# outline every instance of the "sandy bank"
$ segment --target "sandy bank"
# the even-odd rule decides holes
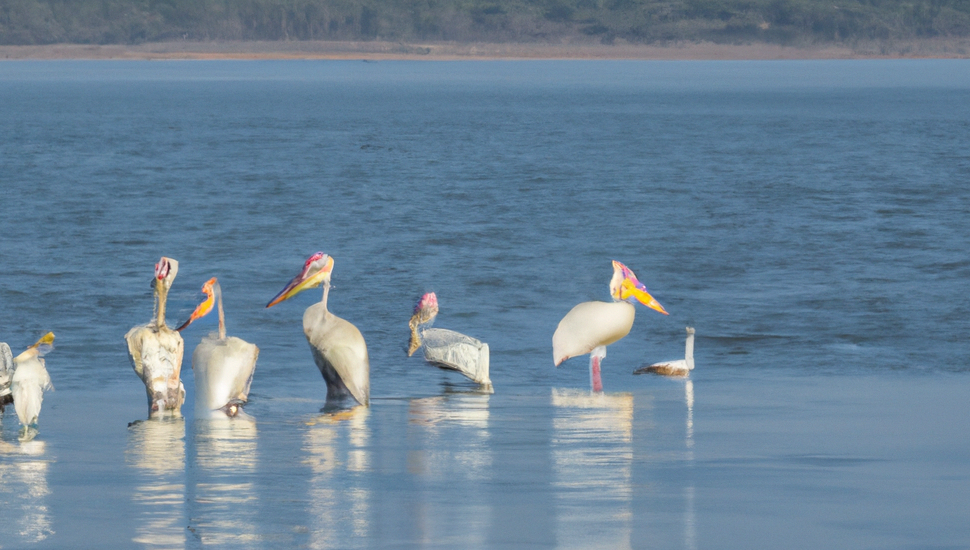
[[[941,39],[920,41],[858,44],[853,46],[836,45],[793,47],[770,44],[750,44],[732,45],[708,43],[681,43],[664,45],[542,44],[437,43],[413,44],[373,41],[369,42],[306,41],[270,42],[170,42],[135,45],[93,45],[63,44],[32,46],[0,46],[0,60],[81,59],[161,60],[170,59],[350,59],[401,60],[567,59],[714,60],[856,59],[865,58],[970,58],[970,39]]]

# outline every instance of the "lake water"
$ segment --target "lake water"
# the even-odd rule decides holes
[[[58,336],[46,364],[57,390],[46,395],[36,439],[21,444],[13,411],[3,417],[0,453],[0,548],[953,548],[970,546],[970,256],[970,61],[647,62],[366,62],[362,61],[8,62],[0,64],[0,335],[18,353],[50,329]],[[208,317],[186,330],[184,421],[128,423],[147,418],[143,385],[129,365],[123,334],[152,316],[152,266],[163,254],[181,262],[168,304],[170,325],[189,316],[204,280],[217,275],[223,288],[228,332],[261,348],[247,411],[256,422],[195,419],[190,351],[216,323]],[[371,361],[372,407],[322,415],[326,390],[301,331],[302,311],[320,298],[315,290],[268,310],[263,307],[318,249],[335,257],[330,310],[356,324],[366,338]],[[591,394],[585,356],[553,368],[550,339],[560,318],[578,301],[607,300],[612,258],[630,266],[671,314],[667,318],[640,306],[631,334],[611,346],[603,368],[604,394]],[[414,300],[432,289],[442,306],[437,324],[489,342],[494,395],[404,353]],[[696,326],[696,369],[687,381],[631,374],[641,364],[682,357],[685,325]]]

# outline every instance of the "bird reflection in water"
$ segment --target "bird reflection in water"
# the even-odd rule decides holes
[[[433,545],[449,542],[458,547],[482,547],[486,545],[491,516],[486,487],[493,460],[490,443],[489,418],[489,393],[469,392],[409,400],[408,434],[411,450],[408,455],[408,470],[428,486],[428,490],[419,490],[413,496],[414,525],[418,531],[415,538],[424,544]],[[459,487],[460,501],[440,500],[440,488],[442,484]]]
[[[186,538],[184,506],[185,496],[185,423],[180,417],[156,420],[138,421],[129,424],[128,445],[126,453],[127,463],[136,470],[136,486],[131,498],[139,514],[133,541],[147,548],[162,548],[185,547]]]
[[[47,481],[48,466],[52,459],[46,456],[46,442],[33,440],[14,444],[0,440],[0,502],[3,502],[4,513],[0,522],[0,546],[5,547],[16,547],[20,544],[37,543],[43,541],[54,534],[50,513],[46,501],[50,492]],[[16,516],[14,511],[20,511],[22,515]]]
[[[631,547],[632,493],[631,479],[633,454],[632,437],[634,402],[633,395],[628,393],[610,394],[552,388],[553,422],[552,452],[557,501],[557,548],[599,548],[622,549]]]
[[[309,466],[311,474],[308,499],[310,503],[310,548],[318,549],[357,547],[366,547],[365,541],[371,529],[370,515],[371,497],[366,478],[371,471],[369,409],[363,405],[349,409],[344,409],[321,415],[309,422],[304,441],[305,464]]]
[[[690,550],[696,550],[697,546],[696,539],[696,533],[695,506],[694,502],[695,490],[692,479],[689,485],[684,488],[685,498],[684,529],[685,549]],[[685,400],[687,408],[685,435],[686,459],[688,464],[692,466],[694,459],[694,421],[693,417],[694,399],[693,381],[687,379],[685,383]]]
[[[246,547],[258,541],[258,502],[254,482],[257,471],[257,430],[255,420],[241,412],[236,418],[220,417],[195,419],[194,436],[198,474],[194,482],[195,499],[191,502],[190,529],[203,544],[221,548]]]

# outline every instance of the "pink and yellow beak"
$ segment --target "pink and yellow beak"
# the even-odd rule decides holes
[[[614,273],[614,277],[611,283],[611,293],[614,299],[622,301],[629,301],[633,299],[648,307],[665,315],[669,314],[663,307],[648,291],[644,284],[639,281],[633,271],[620,262],[613,260]]]
[[[266,308],[271,307],[294,296],[304,290],[317,287],[326,281],[329,281],[334,262],[333,257],[318,251],[307,260],[301,273],[295,277],[267,304]]]
[[[188,320],[175,330],[179,332],[187,327],[196,320],[203,317],[212,311],[215,303],[215,295],[212,287],[217,283],[217,278],[211,278],[202,286],[202,292],[206,294],[206,298],[195,309]]]

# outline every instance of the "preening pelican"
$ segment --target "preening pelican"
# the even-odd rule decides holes
[[[242,406],[246,403],[259,351],[258,347],[237,337],[227,337],[226,333],[221,288],[216,278],[211,278],[202,286],[202,292],[206,294],[206,298],[194,311],[188,320],[176,330],[180,332],[193,322],[211,312],[215,303],[217,308],[219,321],[218,333],[211,333],[202,340],[195,349],[192,356],[192,367],[194,375],[196,392],[195,403],[196,416],[223,412],[226,416],[235,417],[240,411]]]
[[[12,352],[8,344],[0,341],[0,414],[2,414],[5,406],[13,402],[10,388],[13,372],[14,372]]]
[[[155,301],[155,319],[146,324],[133,327],[125,336],[132,365],[136,373],[145,383],[148,400],[150,417],[179,416],[185,393],[180,377],[180,371],[184,348],[183,340],[179,333],[169,328],[165,322],[165,312],[168,292],[178,271],[178,261],[163,256],[155,266],[155,276],[152,281]]]
[[[640,283],[633,272],[623,264],[614,260],[613,265],[614,272],[610,284],[610,292],[614,301],[610,303],[597,301],[583,302],[572,308],[560,322],[553,336],[554,363],[558,367],[565,359],[590,353],[590,363],[591,383],[593,391],[602,391],[600,368],[601,361],[606,355],[606,346],[623,338],[629,333],[635,317],[634,300],[639,302],[665,315],[666,311],[649,293],[644,285]]]
[[[433,291],[423,295],[414,308],[414,313],[409,322],[411,333],[408,351],[410,357],[419,347],[424,346],[425,358],[429,363],[442,369],[455,370],[481,385],[490,387],[489,370],[489,346],[478,340],[451,330],[430,328],[439,310],[436,295]],[[421,325],[430,325],[428,328],[418,330]]]
[[[694,369],[693,350],[693,344],[695,331],[693,327],[686,327],[687,336],[686,341],[685,359],[656,363],[648,366],[644,366],[634,371],[634,374],[642,374],[650,372],[663,375],[672,376],[687,376],[690,371]]]
[[[14,371],[10,385],[10,389],[15,409],[19,419],[25,430],[36,426],[43,399],[43,391],[53,389],[50,378],[45,366],[44,355],[53,349],[54,334],[49,332],[22,353],[13,359]]]
[[[322,301],[307,308],[303,317],[303,328],[315,361],[322,374],[327,385],[327,400],[352,397],[362,405],[369,406],[369,359],[365,341],[359,330],[351,323],[334,315],[327,310],[327,302],[334,259],[326,254],[319,251],[306,260],[303,270],[295,277],[266,305],[267,309],[305,290],[323,285]]]

